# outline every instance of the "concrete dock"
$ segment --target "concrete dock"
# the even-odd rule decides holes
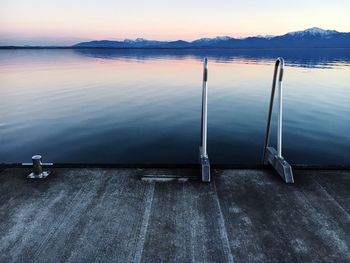
[[[199,170],[191,169],[84,169],[56,168],[48,178],[43,180],[25,179],[30,170],[21,168],[6,168],[0,174],[0,262],[225,262],[350,262],[350,171],[295,170],[295,184],[286,185],[273,170],[212,170],[213,182],[209,184],[201,183],[198,178]]]

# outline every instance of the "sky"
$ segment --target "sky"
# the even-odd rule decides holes
[[[81,41],[109,39],[116,40],[141,38],[163,40],[176,40],[180,39],[189,41],[203,37],[230,36],[235,37],[242,37],[258,35],[281,35],[288,32],[302,30],[312,27],[317,27],[345,32],[350,32],[350,0],[296,0],[290,1],[278,0],[254,0],[246,1],[222,0],[115,0],[0,0],[0,45],[12,44],[17,45],[70,45]]]

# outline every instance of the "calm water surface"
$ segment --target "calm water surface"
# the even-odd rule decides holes
[[[237,164],[258,164],[261,159],[273,70],[274,59],[282,55],[286,61],[284,80],[284,156],[293,164],[350,165],[350,50],[334,50],[224,51],[118,50],[0,50],[0,162],[7,163],[29,161],[31,156],[36,153],[43,154],[46,161],[58,162],[87,163],[196,163],[197,159],[200,127],[202,60],[206,55],[209,59],[209,79],[208,152],[212,163]],[[275,141],[275,131],[271,139]]]

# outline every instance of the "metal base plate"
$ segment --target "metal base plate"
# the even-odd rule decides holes
[[[292,169],[289,163],[282,157],[278,157],[277,151],[273,148],[271,147],[267,147],[266,152],[265,158],[264,162],[267,163],[271,164],[276,171],[282,178],[285,182],[286,183],[294,183],[294,179]]]
[[[211,181],[210,170],[210,165],[209,161],[208,156],[204,156],[202,153],[202,147],[199,147],[199,160],[201,168],[201,176],[202,182],[209,182]]]
[[[28,175],[27,178],[32,179],[43,179],[47,177],[51,172],[49,171],[43,171],[42,173],[38,174],[33,173],[33,172]]]

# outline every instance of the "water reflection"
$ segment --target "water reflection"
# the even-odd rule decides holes
[[[280,56],[284,58],[287,64],[291,66],[311,68],[330,68],[336,65],[348,66],[348,62],[350,61],[350,49],[318,49],[288,49],[266,50],[231,50],[199,49],[195,50],[167,49],[153,49],[148,50],[136,49],[77,49],[73,51],[79,54],[91,57],[109,59],[126,59],[143,60],[166,59],[183,59],[187,58],[202,59],[207,56],[212,61],[224,63],[228,63],[240,61],[257,63],[262,63],[273,60]]]
[[[287,61],[285,74],[284,155],[292,164],[349,164],[350,130],[349,124],[350,104],[350,60],[348,50],[311,51],[295,50],[271,51],[160,50],[102,50],[81,49],[77,50],[0,50],[0,96],[2,100],[0,107],[0,162],[18,162],[27,161],[33,153],[42,153],[48,161],[60,162],[135,163],[197,163],[200,128],[202,58],[207,55],[210,59],[209,70],[208,150],[212,163],[237,164],[258,164],[261,158],[273,69],[272,64],[276,56],[284,56]],[[272,138],[276,137],[274,126]]]

